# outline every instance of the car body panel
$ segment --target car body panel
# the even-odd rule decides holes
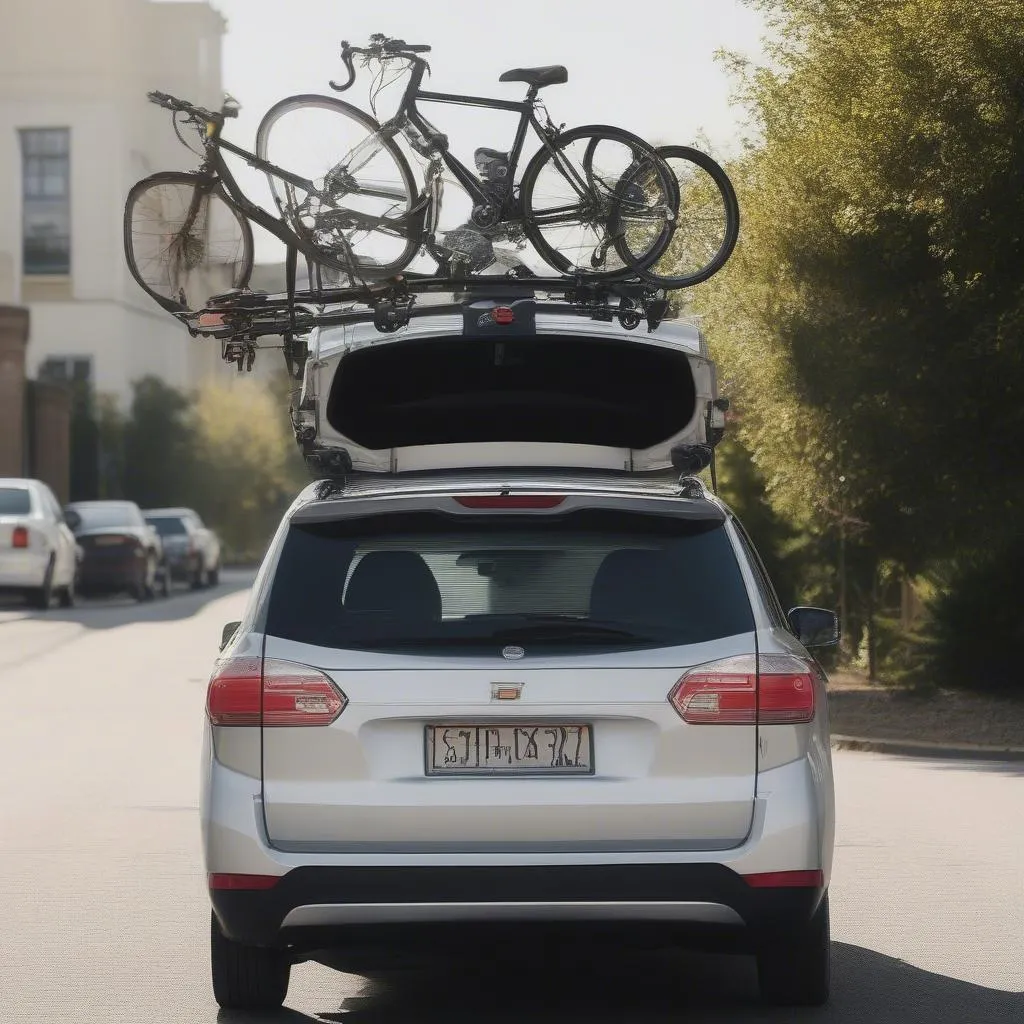
[[[0,588],[36,589],[42,587],[51,562],[53,566],[52,583],[58,589],[73,586],[77,574],[78,552],[74,536],[65,522],[59,503],[47,485],[38,480],[23,478],[0,478],[0,489],[24,490],[30,500],[28,512],[20,514],[0,514]],[[13,532],[18,525],[28,529],[28,548],[13,548]]]
[[[204,524],[198,513],[189,508],[173,507],[171,508],[147,509],[142,512],[146,520],[160,534],[166,561],[172,579],[192,582],[219,570],[221,563],[221,543],[216,533]],[[171,520],[180,525],[181,533],[161,531],[155,520]]]
[[[668,704],[668,693],[686,668],[738,652],[789,653],[813,661],[770,606],[756,568],[744,556],[739,526],[717,498],[671,482],[608,474],[553,474],[534,469],[354,478],[350,485],[313,484],[292,504],[267,552],[242,620],[221,658],[262,655],[324,670],[351,702],[331,726],[312,728],[204,727],[201,817],[205,866],[212,873],[282,877],[269,892],[210,892],[224,932],[240,941],[266,945],[337,940],[355,926],[486,919],[482,904],[495,904],[495,917],[519,921],[664,922],[710,926],[740,919],[748,929],[807,921],[829,883],[834,835],[834,802],[824,675],[816,682],[817,714],[807,724],[760,726],[687,726]],[[312,523],[408,505],[452,512],[452,495],[466,493],[538,493],[546,490],[580,503],[647,504],[651,512],[716,518],[736,551],[755,631],[697,645],[560,654],[538,651],[515,663],[493,656],[400,654],[326,647],[265,635],[268,598],[290,521]],[[424,724],[434,720],[503,721],[525,717],[545,720],[584,719],[595,727],[595,774],[570,778],[431,778],[424,771]],[[821,885],[806,889],[752,890],[740,876],[781,871],[820,872]],[[515,708],[494,704],[491,685],[523,683]],[[527,879],[527,870],[565,879],[561,895]],[[580,871],[606,881],[567,897]]]
[[[146,524],[137,505],[123,501],[72,502],[67,509],[87,517],[90,509],[104,516],[104,522],[93,522],[86,518],[75,528],[75,537],[83,553],[80,568],[80,585],[84,591],[110,592],[131,591],[141,586],[151,588],[163,556],[161,539],[154,529]]]

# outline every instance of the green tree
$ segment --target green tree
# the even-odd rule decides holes
[[[193,505],[221,535],[230,558],[241,561],[259,560],[281,516],[298,491],[309,479],[295,444],[288,421],[286,402],[282,402],[275,386],[248,378],[234,378],[227,382],[211,380],[200,386],[191,418],[194,441],[195,474],[192,483]]]
[[[129,418],[124,428],[123,485],[125,497],[145,508],[184,503],[184,496],[189,494],[194,476],[194,455],[195,441],[190,416],[190,399],[186,394],[166,384],[158,378],[149,376],[135,382]]]

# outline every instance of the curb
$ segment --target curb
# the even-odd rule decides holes
[[[909,740],[875,739],[837,735],[832,735],[831,740],[833,749],[864,751],[905,756],[968,760],[1011,761],[1024,761],[1024,748],[974,744],[951,745]]]

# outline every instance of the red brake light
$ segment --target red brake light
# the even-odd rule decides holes
[[[510,307],[504,306],[497,306],[491,312],[491,316],[494,322],[499,325],[507,325],[515,322],[515,316],[514,312]]]
[[[822,870],[793,870],[750,874],[742,876],[749,886],[762,888],[791,887],[805,887],[824,888],[824,878]]]
[[[744,655],[701,666],[685,674],[669,694],[669,701],[683,720],[691,724],[792,724],[812,721],[815,710],[813,673],[806,663],[792,655],[762,655],[757,665],[754,655]]]
[[[210,889],[219,890],[266,890],[274,887],[280,880],[280,876],[259,875],[251,874],[212,873],[208,874],[208,884]]]
[[[24,549],[29,547],[29,533],[27,528],[23,526],[14,526],[12,533],[12,547],[18,549]]]
[[[565,499],[565,495],[490,495],[488,496],[463,496],[455,499],[459,504],[467,508],[478,509],[540,509],[553,508],[563,503]]]
[[[257,657],[228,659],[218,665],[208,685],[207,700],[207,714],[211,724],[219,726],[259,726],[261,722],[261,659]]]
[[[208,687],[207,714],[212,724],[219,726],[262,726],[267,727],[328,725],[340,715],[347,703],[347,699],[324,674],[308,666],[272,659],[249,658],[228,658],[216,669]]]

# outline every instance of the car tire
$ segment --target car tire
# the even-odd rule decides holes
[[[761,999],[767,1004],[779,1006],[821,1006],[828,1000],[830,988],[830,935],[828,897],[826,893],[812,919],[797,932],[774,933],[764,939],[757,953],[757,965]]]
[[[47,610],[51,607],[54,591],[53,580],[55,568],[54,558],[51,556],[44,575],[42,586],[29,591],[29,602],[32,607],[41,610]]]
[[[191,581],[191,590],[198,590],[203,588],[206,577],[205,569],[202,563],[200,563]]]
[[[291,960],[286,951],[242,944],[226,937],[221,930],[215,915],[211,913],[211,968],[214,996],[221,1009],[263,1011],[279,1009],[286,998],[290,975]]]
[[[219,564],[208,571],[207,576],[207,586],[214,587],[219,584]]]
[[[65,587],[61,588],[59,596],[59,604],[61,608],[70,608],[74,606],[76,601],[76,592],[74,574]]]

